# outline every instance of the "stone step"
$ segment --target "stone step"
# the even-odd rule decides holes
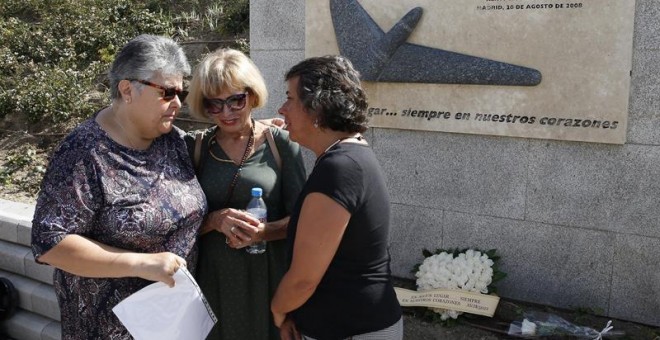
[[[0,239],[30,247],[31,233],[31,222],[34,212],[35,206],[33,205],[0,199]]]
[[[13,339],[28,340],[61,340],[60,311],[52,284],[53,266],[36,264],[30,248],[31,234],[31,222],[34,211],[34,205],[15,202],[0,199],[0,276],[9,279],[17,290],[19,299],[17,312],[10,319],[2,321],[2,331]]]
[[[34,257],[29,247],[23,245],[10,242],[0,239],[0,269],[9,272],[23,276],[48,284],[52,284],[53,273],[54,267],[39,264],[34,261]]]
[[[13,339],[22,340],[61,340],[61,327],[60,322],[20,309],[11,318],[2,322],[4,332]]]
[[[26,277],[4,271],[0,271],[0,276],[10,280],[18,292],[19,300],[19,307],[24,310],[49,318],[53,320],[60,321],[60,315],[59,308],[55,292],[53,286],[48,284],[33,280]]]

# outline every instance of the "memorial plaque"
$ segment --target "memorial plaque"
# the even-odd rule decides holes
[[[540,1],[528,0],[306,0],[306,57],[339,54],[347,56],[361,73],[370,103],[371,126],[378,127],[622,144],[626,138],[635,0]]]

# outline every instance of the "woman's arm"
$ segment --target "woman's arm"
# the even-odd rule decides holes
[[[84,277],[103,278],[138,277],[152,281],[160,281],[171,287],[175,285],[172,277],[179,267],[186,265],[186,261],[178,255],[169,252],[155,253],[135,253],[106,245],[79,235],[70,234],[48,251],[39,257],[39,261],[46,263],[72,274]]]
[[[311,193],[305,199],[302,206],[294,243],[292,263],[290,267],[279,284],[272,302],[271,307],[278,328],[284,320],[284,316],[304,304],[312,295],[325,273],[338,248],[350,218],[350,213],[341,205],[326,195],[319,193]]]

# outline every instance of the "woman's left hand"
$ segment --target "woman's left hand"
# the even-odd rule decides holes
[[[286,318],[286,314],[282,313],[277,313],[273,312],[273,314],[274,324],[279,328],[281,327]]]
[[[300,340],[301,336],[297,330],[294,323],[292,319],[284,315],[284,319],[280,325],[280,336],[282,340]]]
[[[233,226],[230,231],[234,236],[229,240],[228,244],[233,248],[241,248],[264,240],[265,224],[260,222],[256,225],[251,224],[248,222],[243,223],[238,223]]]

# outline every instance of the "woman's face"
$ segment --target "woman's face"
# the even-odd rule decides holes
[[[299,77],[295,77],[287,80],[287,97],[285,102],[277,112],[284,116],[286,127],[290,134],[290,139],[302,145],[307,145],[305,142],[305,137],[309,136],[311,131],[315,129],[313,125],[313,121],[311,117],[305,110],[302,102],[298,95],[298,87]]]
[[[144,138],[156,138],[171,131],[175,119],[183,103],[177,95],[170,99],[164,97],[168,91],[158,88],[158,86],[168,89],[182,90],[182,76],[176,76],[164,77],[159,75],[147,81],[153,85],[142,84],[141,92],[136,91],[131,98],[132,104],[137,105],[133,111],[134,113],[131,119]],[[138,84],[136,81],[131,83]]]
[[[254,99],[248,91],[244,89],[234,89],[224,88],[218,95],[212,98],[206,98],[204,101],[204,106],[207,113],[219,127],[222,132],[231,133],[240,133],[245,127],[250,125],[251,113],[253,106]]]

